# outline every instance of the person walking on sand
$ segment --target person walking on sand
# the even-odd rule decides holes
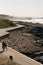
[[[7,51],[7,45],[5,41],[2,42],[2,46],[3,52],[6,48]]]

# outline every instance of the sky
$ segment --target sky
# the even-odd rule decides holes
[[[23,16],[28,17],[43,17],[43,0],[0,0],[0,14],[5,14],[13,16],[25,17]]]

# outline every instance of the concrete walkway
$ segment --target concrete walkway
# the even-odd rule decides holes
[[[17,25],[16,27],[12,27],[0,29],[0,37],[4,36],[5,35],[9,34],[9,32],[7,31],[13,30],[24,27],[24,25]]]
[[[12,49],[8,47],[6,52],[6,49],[5,52],[2,53],[2,55],[5,55],[3,56],[9,58],[10,55],[13,56],[13,61],[21,65],[42,65],[42,64],[26,56]],[[2,46],[0,42],[0,52],[2,50],[1,46]]]
[[[1,42],[0,44],[0,52],[2,52],[3,51]]]

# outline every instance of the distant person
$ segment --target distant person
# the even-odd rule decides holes
[[[7,45],[5,41],[2,42],[2,46],[3,52],[6,48],[7,51]]]

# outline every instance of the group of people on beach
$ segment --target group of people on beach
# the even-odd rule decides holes
[[[2,48],[4,52],[5,48],[7,51],[7,44],[4,40],[2,43]]]

